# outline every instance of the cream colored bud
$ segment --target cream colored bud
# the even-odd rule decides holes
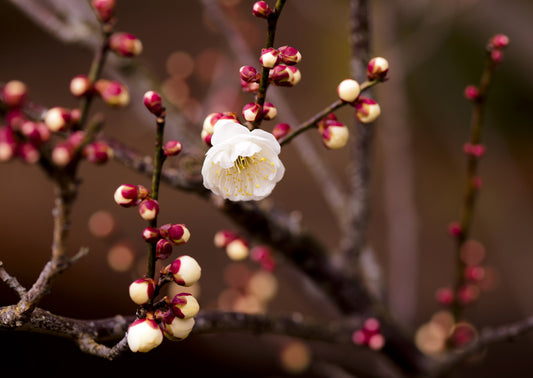
[[[355,101],[361,92],[359,83],[352,79],[345,79],[338,85],[337,90],[338,95],[341,100],[347,102],[351,102]]]

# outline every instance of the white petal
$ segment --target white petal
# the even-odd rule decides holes
[[[250,132],[246,127],[242,125],[231,120],[221,120],[216,122],[214,126],[214,132],[210,143],[214,146],[220,143],[224,143],[234,136],[241,135],[249,134]]]

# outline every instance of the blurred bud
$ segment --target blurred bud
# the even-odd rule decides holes
[[[291,132],[291,128],[289,124],[285,123],[281,123],[279,124],[278,124],[273,128],[272,133],[277,140],[279,140],[283,138]]]
[[[158,228],[154,227],[146,227],[142,232],[142,236],[145,241],[149,243],[152,243],[157,241],[160,237],[160,233]]]
[[[377,334],[370,336],[370,337],[368,341],[368,347],[373,350],[378,350],[382,349],[385,344],[385,339],[383,335],[381,334]]]
[[[255,83],[259,81],[261,76],[260,74],[254,67],[245,65],[241,67],[239,71],[241,80],[242,80],[247,83]]]
[[[242,110],[242,114],[245,120],[249,122],[253,122],[257,121],[261,119],[262,113],[262,109],[260,105],[256,103],[249,103],[245,105],[244,106]]]
[[[5,162],[11,159],[15,153],[17,145],[14,132],[10,127],[4,126],[0,126],[0,162]]]
[[[494,36],[489,40],[489,46],[493,48],[500,49],[507,47],[510,41],[507,35],[502,34],[498,34]]]
[[[469,86],[466,86],[464,91],[464,95],[466,99],[471,101],[475,101],[479,100],[479,90],[476,86],[472,85],[467,85]]]
[[[49,131],[56,132],[61,131],[65,129],[70,126],[72,122],[71,117],[71,111],[68,109],[60,107],[54,107],[49,109],[46,113],[44,117],[44,122],[46,126],[51,130]]]
[[[462,236],[462,229],[460,224],[461,223],[453,221],[455,222],[450,222],[448,226],[448,231],[450,235],[457,238],[461,236]]]
[[[171,254],[173,249],[173,246],[171,242],[170,242],[166,239],[159,239],[156,244],[156,257],[159,259],[164,260],[168,258]]]
[[[339,97],[342,101],[351,103],[357,99],[361,92],[359,83],[355,80],[351,79],[346,79],[341,81],[337,88],[337,93]]]
[[[181,319],[191,318],[198,314],[200,307],[196,298],[189,293],[179,293],[173,297],[171,304],[171,309],[175,316]]]
[[[182,145],[179,141],[175,140],[171,140],[166,142],[163,146],[163,151],[166,156],[174,156],[178,155],[181,151],[182,149]]]
[[[110,21],[114,14],[115,6],[115,0],[92,0],[91,2],[94,9],[100,21],[105,22]]]
[[[479,295],[479,288],[476,286],[472,284],[466,284],[459,289],[457,293],[457,298],[459,302],[463,305],[467,305],[472,303],[478,299]]]
[[[463,147],[463,150],[465,154],[473,156],[477,158],[481,158],[484,154],[486,149],[484,145],[482,144],[477,144],[465,143]]]
[[[250,255],[253,260],[260,263],[262,268],[267,271],[273,271],[275,267],[275,262],[272,255],[270,248],[263,246],[256,246],[250,251]]]
[[[81,97],[86,95],[92,91],[93,87],[91,82],[86,75],[78,75],[71,79],[69,88],[72,95],[76,97]]]
[[[85,158],[90,162],[96,164],[103,164],[107,162],[113,155],[113,150],[106,142],[102,141],[96,141],[89,144],[84,147],[83,153]]]
[[[35,122],[27,120],[22,123],[20,127],[20,131],[29,141],[35,145],[39,145],[49,140],[51,135],[51,133],[44,123],[39,122]]]
[[[290,46],[283,46],[279,48],[278,49],[279,53],[281,62],[282,62],[287,65],[293,65],[299,63],[301,60],[301,55],[299,51],[295,48]]]
[[[436,299],[438,303],[442,304],[447,306],[452,304],[454,300],[454,294],[452,289],[447,287],[443,287],[445,288],[440,288],[436,291],[435,296]]]
[[[183,319],[177,318],[179,317],[174,317],[170,323],[163,322],[163,328],[164,334],[168,339],[173,340],[180,340],[185,339],[189,335],[191,331],[194,326],[195,322],[194,318]]]
[[[198,281],[201,276],[201,268],[197,261],[192,257],[187,255],[183,255],[178,258],[171,263],[169,271],[173,276],[175,282],[180,285],[185,286],[191,286]]]
[[[501,63],[501,62],[503,59],[504,55],[502,50],[498,49],[495,49],[490,52],[490,56],[491,60],[495,63]]]
[[[149,111],[153,114],[157,116],[159,116],[163,113],[165,109],[162,104],[162,99],[160,95],[156,92],[154,91],[148,91],[143,95],[143,100],[144,104]]]
[[[146,187],[142,185],[137,185],[138,192],[138,196],[139,200],[143,200],[149,197],[150,195],[150,193]]]
[[[138,204],[138,199],[139,191],[137,185],[124,184],[119,186],[116,190],[114,194],[114,199],[117,204],[121,206],[126,207],[134,206]]]
[[[323,128],[318,128],[322,136],[322,141],[325,146],[330,149],[339,149],[343,147],[347,144],[349,137],[349,132],[347,127],[343,124],[337,121],[331,121]]]
[[[130,57],[137,56],[141,53],[143,48],[142,43],[135,35],[128,33],[121,32],[117,32],[112,34],[109,40],[109,45],[111,50],[120,55],[126,57]]]
[[[149,302],[152,298],[154,294],[155,290],[155,281],[150,278],[144,278],[142,279],[138,279],[131,283],[129,287],[129,295],[133,302],[139,305],[145,304]]]
[[[16,80],[11,80],[5,84],[1,91],[1,99],[4,104],[10,108],[19,107],[23,103],[27,96],[27,86],[22,81]]]
[[[389,69],[389,65],[388,61],[384,58],[380,57],[373,57],[369,62],[367,68],[367,76],[368,80],[374,80],[378,79],[382,80],[386,79],[387,74]]]
[[[132,352],[147,352],[160,345],[163,340],[163,333],[156,322],[152,319],[137,319],[128,327],[127,338],[128,346]]]
[[[261,50],[261,55],[259,60],[261,65],[266,68],[272,68],[277,65],[280,60],[280,54],[278,50],[273,48],[267,48]]]
[[[483,267],[479,266],[467,266],[465,269],[465,278],[470,281],[474,282],[478,282],[482,280],[485,276],[485,270]]]
[[[216,231],[214,238],[214,245],[218,248],[225,248],[229,243],[237,238],[237,236],[234,232],[227,230],[221,230],[217,232]]]
[[[51,154],[51,158],[54,163],[58,166],[63,167],[67,165],[71,162],[74,155],[75,148],[71,144],[67,142],[63,142],[55,145],[52,150]]]
[[[41,156],[39,151],[36,146],[29,142],[24,142],[19,144],[16,152],[17,152],[18,156],[25,162],[29,164],[34,164],[38,162]]]
[[[365,123],[370,123],[375,121],[379,116],[381,111],[379,104],[372,99],[360,96],[355,102],[354,106],[356,110],[356,117],[360,122]]]
[[[268,4],[264,1],[258,1],[254,3],[252,10],[254,16],[261,18],[268,18],[272,12],[272,11]]]
[[[231,260],[235,261],[239,261],[243,260],[249,256],[249,249],[248,245],[244,239],[237,238],[230,242],[229,242],[225,248],[226,253]]]
[[[277,109],[272,103],[266,102],[263,107],[263,119],[266,120],[270,120],[274,119],[277,115],[278,113]]]
[[[126,87],[121,83],[117,81],[108,80],[104,79],[99,79],[94,85],[96,91],[101,97],[104,102],[113,107],[123,107],[128,105],[130,100],[130,96],[128,91]]]
[[[157,216],[159,212],[159,206],[157,201],[153,199],[144,199],[139,205],[139,215],[140,215],[142,219],[149,221],[154,220]]]

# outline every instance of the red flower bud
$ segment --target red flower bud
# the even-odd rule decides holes
[[[27,96],[27,86],[23,82],[16,80],[12,80],[5,84],[1,91],[1,99],[7,106],[11,108],[18,107],[23,103]]]
[[[258,1],[254,3],[252,10],[254,16],[261,18],[268,18],[272,12],[272,10],[269,6],[265,1]]]
[[[125,57],[131,57],[139,55],[142,51],[143,48],[142,43],[135,35],[128,33],[118,32],[111,35],[109,42],[110,49],[116,53]]]
[[[130,98],[129,92],[125,86],[121,83],[117,81],[113,81],[104,79],[99,79],[95,84],[95,89],[104,101],[109,105],[115,107],[123,107],[129,104]]]
[[[291,129],[290,125],[286,123],[281,123],[279,124],[278,124],[273,128],[272,133],[277,140],[279,140],[283,138],[290,133]]]
[[[156,92],[154,91],[147,91],[144,95],[143,100],[144,104],[149,111],[153,114],[157,116],[159,116],[163,113],[165,109],[162,104],[162,99],[160,95]]]
[[[115,6],[115,0],[92,0],[91,3],[96,12],[98,17],[102,22],[106,22],[110,21],[114,14]]]
[[[163,152],[164,152],[166,156],[174,156],[178,155],[181,151],[182,150],[182,146],[180,142],[176,140],[170,140],[165,143],[163,147]]]

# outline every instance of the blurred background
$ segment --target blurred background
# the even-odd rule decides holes
[[[484,141],[488,149],[480,164],[483,183],[472,230],[477,250],[483,249],[485,274],[478,301],[466,310],[466,317],[479,328],[517,321],[533,314],[533,301],[528,289],[533,283],[532,231],[533,225],[533,155],[530,150],[533,133],[533,80],[529,72],[533,56],[532,2],[525,0],[413,0],[408,2],[379,0],[371,3],[372,56],[385,56],[390,62],[390,80],[372,91],[383,112],[377,122],[372,163],[370,249],[382,270],[380,282],[394,314],[412,335],[441,308],[435,300],[436,289],[452,284],[455,250],[446,225],[459,217],[465,178],[465,159],[461,147],[468,138],[471,106],[463,97],[464,86],[478,83],[484,62],[484,49],[489,36],[505,32],[512,40],[491,87],[485,117]],[[178,125],[199,138],[203,117],[214,111],[237,111],[254,97],[240,90],[238,68],[244,64],[258,67],[258,55],[264,43],[265,22],[251,15],[252,0],[219,0],[230,24],[243,35],[254,61],[235,56],[216,22],[199,1],[118,1],[117,29],[137,35],[145,46],[138,63],[179,111],[167,119],[168,136],[181,136]],[[88,256],[59,277],[40,307],[61,315],[87,319],[134,314],[136,306],[127,297],[128,284],[144,273],[146,246],[138,234],[145,225],[133,209],[119,208],[113,201],[113,191],[122,183],[149,185],[149,180],[112,161],[103,166],[81,165],[82,187],[74,209],[70,243],[72,254],[84,245],[91,249]],[[0,360],[7,371],[16,370],[20,359],[32,362],[28,369],[45,367],[46,371],[64,373],[64,363],[87,372],[149,372],[155,366],[227,376],[282,376],[299,371],[289,361],[318,356],[355,367],[349,348],[339,348],[317,343],[297,344],[285,337],[222,334],[192,337],[180,343],[165,342],[157,351],[142,356],[129,354],[112,363],[82,354],[69,341],[43,335],[3,332],[0,336]],[[279,263],[272,276],[256,278],[261,268],[253,261],[233,262],[211,242],[216,231],[225,228],[235,229],[232,223],[197,196],[162,187],[160,222],[186,223],[192,234],[189,244],[175,249],[177,254],[192,254],[200,263],[204,272],[199,286],[193,288],[203,309],[221,308],[284,314],[298,313],[327,322],[339,316],[333,308],[324,307],[318,292],[291,267]],[[300,50],[302,81],[294,88],[279,88],[291,115],[281,113],[264,128],[293,119],[302,122],[336,100],[336,84],[350,75],[349,1],[288,1],[279,23],[275,46],[290,45]],[[18,79],[28,84],[31,100],[46,106],[76,107],[77,102],[68,91],[71,77],[88,72],[93,52],[81,45],[64,43],[38,26],[9,1],[1,1],[0,8],[0,82]],[[9,273],[29,287],[50,256],[53,187],[39,168],[16,160],[1,166],[0,205],[2,209],[0,257]],[[287,173],[270,198],[333,250],[340,236],[335,218],[296,144],[290,143],[281,154]],[[497,344],[452,376],[456,377],[530,376],[533,366],[530,355],[532,336],[528,334],[511,343]],[[106,114],[105,133],[151,156],[154,122],[141,105],[143,91],[133,86],[130,107],[120,110],[94,106]],[[347,189],[348,151],[323,149],[319,134],[311,131],[306,138],[343,189]],[[258,299],[249,287],[253,277],[261,281],[259,292],[274,289],[275,297]],[[0,305],[12,304],[17,299],[7,287],[0,285]],[[346,124],[353,123],[353,110],[346,107],[335,113]],[[317,370],[302,373],[307,376],[329,376]],[[185,151],[203,146],[184,145]]]

